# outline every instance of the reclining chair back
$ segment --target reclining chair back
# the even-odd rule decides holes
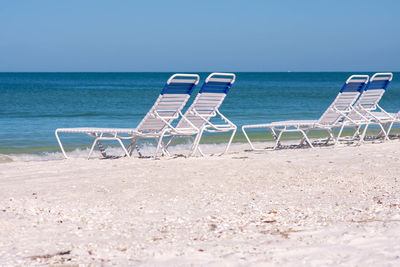
[[[361,115],[368,118],[367,111],[372,111],[377,109],[378,104],[390,83],[392,79],[393,75],[392,73],[375,73],[371,78],[369,82],[354,106],[357,109],[358,113],[356,111],[352,111],[349,115],[350,118],[354,120],[360,120],[362,119]]]
[[[177,118],[178,114],[186,104],[199,80],[199,75],[195,74],[173,74],[168,80],[162,91],[153,106],[138,125],[137,129],[139,132],[152,133],[158,133],[163,131],[169,125],[158,118],[157,115],[164,117],[166,122],[170,123]]]
[[[198,129],[202,128],[212,116],[214,116],[217,110],[223,102],[226,96],[234,82],[236,77],[235,74],[227,73],[212,73],[207,77],[198,94],[192,104],[185,113],[184,116]],[[185,119],[181,119],[178,124],[176,128],[190,128],[192,127]]]
[[[334,125],[344,119],[343,115],[341,115],[338,111],[346,113],[349,112],[352,106],[360,95],[368,83],[369,77],[368,75],[351,75],[347,80],[333,102],[323,114],[318,121],[319,124],[328,125]]]

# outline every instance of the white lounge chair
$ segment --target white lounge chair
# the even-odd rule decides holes
[[[305,140],[312,149],[313,146],[307,135],[310,130],[324,130],[328,131],[329,135],[327,142],[331,139],[336,143],[336,139],[333,132],[334,128],[340,127],[340,122],[351,109],[351,107],[357,99],[369,80],[369,75],[352,75],[347,80],[335,99],[318,120],[298,120],[274,122],[265,124],[247,125],[242,126],[242,130],[252,150],[267,150],[255,147],[247,134],[246,129],[267,128],[275,139],[275,146],[271,149],[275,149],[280,145],[280,141],[283,133],[292,132],[298,132],[302,134],[302,139],[299,145],[302,145]]]
[[[119,143],[127,157],[131,156],[132,152],[137,146],[135,145],[138,139],[143,139],[148,138],[158,140],[155,155],[162,149],[162,139],[174,120],[179,118],[182,114],[181,111],[190,97],[193,90],[199,81],[199,75],[195,74],[175,74],[170,77],[153,106],[145,116],[136,128],[129,129],[127,128],[93,128],[89,127],[71,128],[62,128],[56,129],[55,134],[61,150],[65,158],[68,158],[58,133],[84,133],[94,138],[88,157],[92,154],[96,144],[100,144],[100,140],[113,140]],[[124,139],[132,140],[131,144],[127,150],[122,141]]]
[[[175,128],[170,131],[170,139],[166,145],[167,148],[168,146],[175,137],[191,137],[193,140],[193,145],[191,149],[190,155],[194,155],[197,151],[202,155],[204,155],[199,146],[202,136],[204,132],[217,133],[233,131],[223,153],[221,154],[227,153],[237,129],[237,126],[224,116],[219,110],[219,108],[223,102],[227,94],[235,81],[235,74],[229,73],[212,73],[207,77],[198,94],[191,105],[184,114]],[[220,119],[218,123],[210,121],[215,118]]]
[[[359,137],[359,144],[364,141],[367,129],[371,125],[378,125],[381,131],[379,135],[384,137],[384,140],[389,140],[388,136],[388,132],[386,128],[391,122],[395,121],[396,114],[392,114],[387,112],[378,104],[391,81],[393,77],[393,73],[376,73],[371,78],[361,95],[353,106],[352,111],[348,113],[342,123],[342,125],[337,138],[339,142],[340,140],[342,132],[345,127],[350,127],[355,128],[355,132],[351,140],[353,140],[357,137]],[[364,129],[361,134],[360,130],[364,125]]]

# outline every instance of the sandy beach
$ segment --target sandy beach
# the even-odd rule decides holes
[[[400,141],[393,141],[388,143],[368,144],[357,147],[348,147],[285,150],[266,152],[246,152],[247,145],[234,145],[230,153],[220,157],[212,157],[144,159],[79,159],[33,162],[13,162],[0,164],[0,266],[52,265],[105,265],[181,266],[198,265],[223,266],[272,266],[276,265],[295,266],[337,265],[352,266],[400,266]]]
[[[298,266],[400,267],[400,6],[400,1],[121,1],[2,1],[0,8],[0,247],[0,267],[50,266],[55,267],[118,266],[211,266],[219,267]]]

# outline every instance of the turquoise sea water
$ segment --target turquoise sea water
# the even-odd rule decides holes
[[[134,128],[151,107],[171,73],[0,73],[0,154],[33,154],[58,151],[54,130],[61,127],[79,127],[84,126],[103,127]],[[236,73],[237,77],[236,81],[220,110],[239,127],[244,124],[262,123],[290,119],[317,119],[334,98],[349,75],[356,73]],[[399,73],[394,73],[394,79],[380,103],[389,112],[397,112],[400,108],[400,86]],[[78,147],[84,148],[90,145],[89,139],[82,135],[67,135],[66,144],[71,149]],[[209,73],[200,73],[201,80],[191,99],[195,96],[202,83]],[[205,142],[217,142],[217,138],[208,137]],[[243,140],[239,134],[236,141]]]

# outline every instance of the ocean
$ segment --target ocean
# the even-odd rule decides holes
[[[135,128],[142,118],[153,104],[171,73],[147,73],[0,73],[0,156],[12,160],[29,160],[62,158],[54,134],[55,128],[68,127],[102,127]],[[367,74],[371,76],[374,73],[316,72],[306,73],[294,72],[280,73],[276,72],[264,73],[257,72],[253,73],[237,73],[236,82],[219,110],[239,127],[245,124],[265,123],[275,121],[299,119],[318,119],[335,97],[345,81],[351,74]],[[399,73],[394,73],[394,79],[379,104],[390,112],[397,112],[400,108],[400,86]],[[68,150],[86,150],[92,143],[84,134],[71,134],[64,137]],[[226,137],[219,135],[209,135],[203,140],[210,144],[222,142]],[[188,104],[193,100],[202,83],[209,73],[199,73],[201,79]],[[240,129],[234,142],[244,142]]]

